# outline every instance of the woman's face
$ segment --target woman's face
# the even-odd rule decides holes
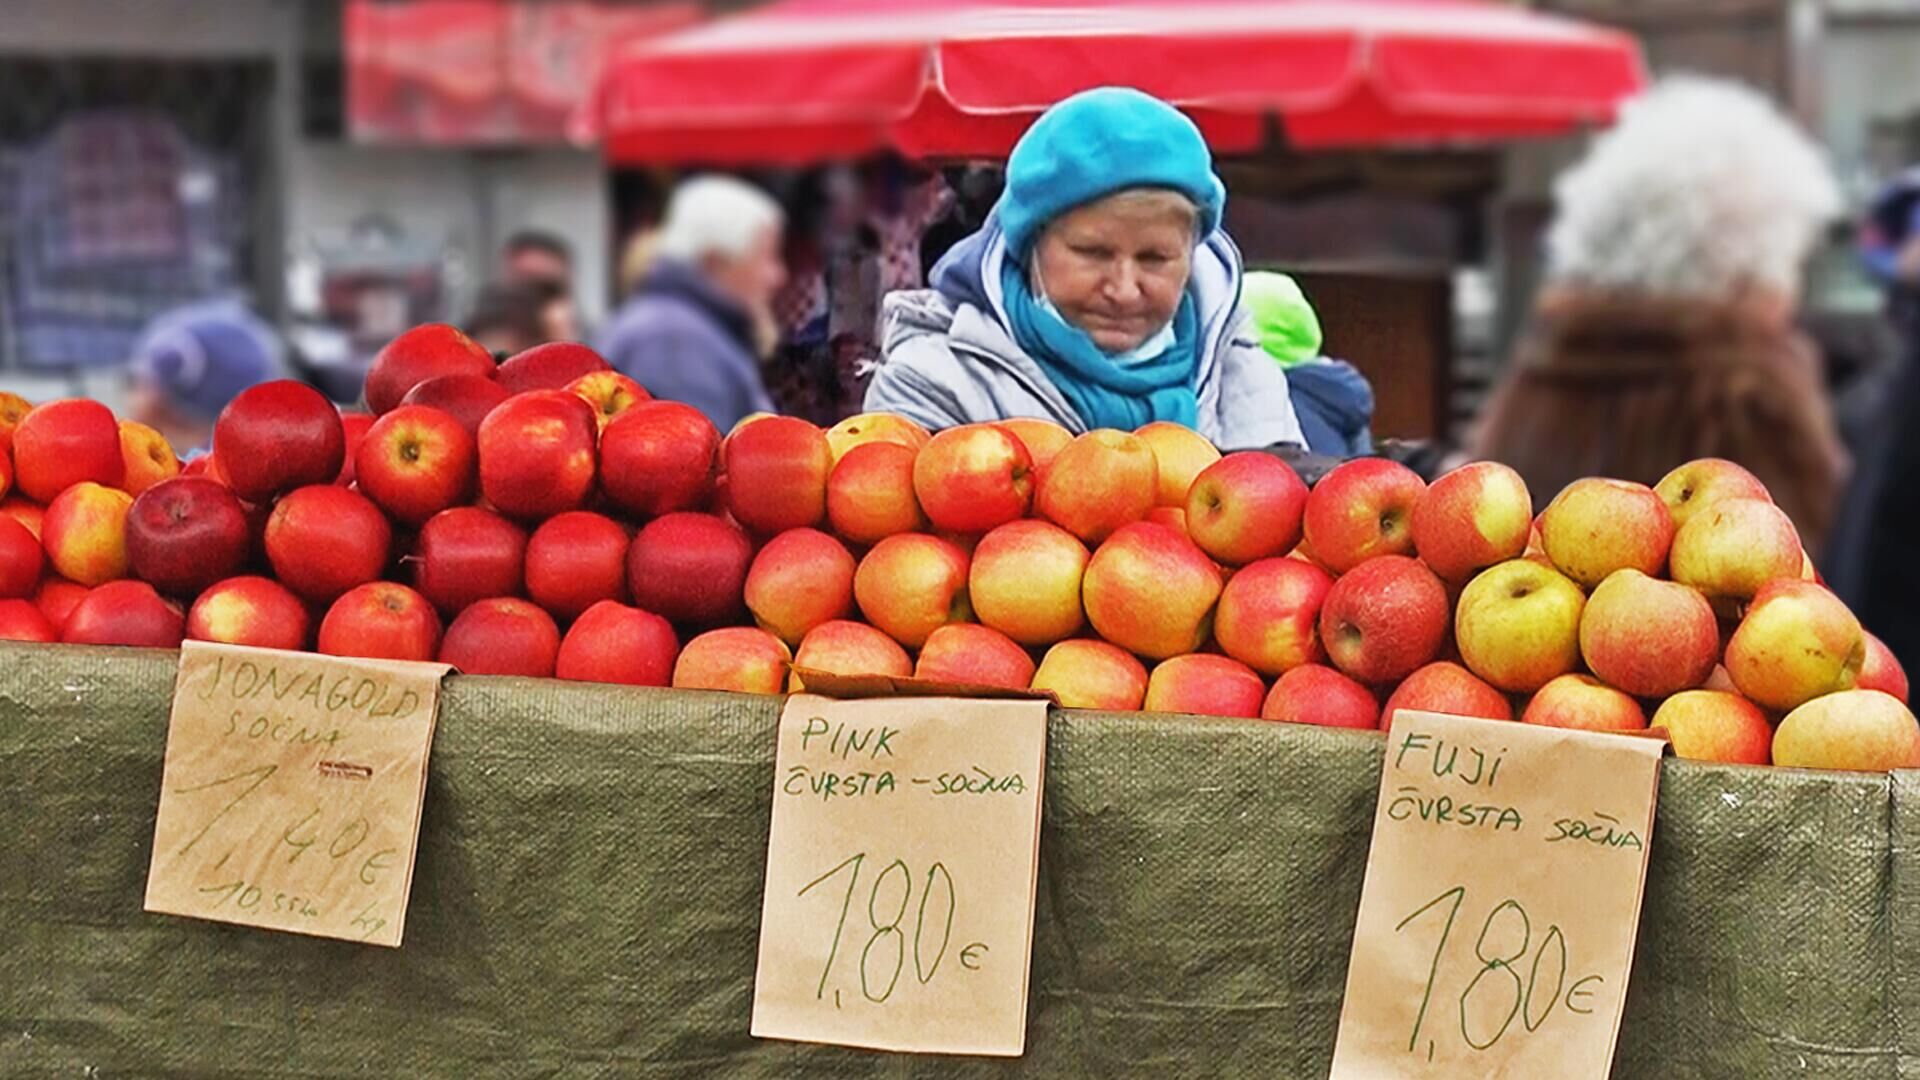
[[[1035,249],[1036,288],[1045,294],[1068,322],[1087,333],[1104,352],[1121,353],[1139,346],[1173,319],[1188,281],[1194,237],[1194,212],[1176,195],[1141,197],[1122,194],[1074,209],[1056,219],[1043,234]]]

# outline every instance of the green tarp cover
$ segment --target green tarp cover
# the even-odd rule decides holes
[[[175,656],[165,652],[0,645],[0,1077],[571,1076],[719,1077],[1324,1076],[1331,1057],[1383,746],[1378,736],[1290,725],[1055,711],[1051,721],[1028,1049],[1023,1060],[924,1058],[754,1040],[748,1031],[778,700],[510,679],[449,678],[443,694],[404,948],[397,951],[142,913]],[[1642,925],[1615,1077],[1920,1077],[1920,893],[1910,852],[1920,840],[1920,791],[1910,777],[1714,768],[1669,760],[1664,767]]]

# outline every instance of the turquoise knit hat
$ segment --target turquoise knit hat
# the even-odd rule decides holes
[[[1013,149],[1007,165],[1005,190],[997,208],[998,220],[1012,255],[1023,262],[1046,225],[1064,212],[1120,191],[1142,187],[1171,189],[1188,197],[1199,208],[1201,237],[1218,228],[1225,199],[1225,187],[1213,171],[1210,151],[1198,128],[1185,115],[1163,101],[1131,88],[1108,87],[1081,92],[1049,108],[1027,131]]]

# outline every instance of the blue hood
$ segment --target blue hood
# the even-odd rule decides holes
[[[1372,450],[1369,429],[1374,408],[1374,394],[1366,378],[1352,365],[1343,361],[1321,360],[1300,364],[1288,369],[1286,373],[1290,397],[1309,447],[1315,453],[1344,457],[1369,454]]]

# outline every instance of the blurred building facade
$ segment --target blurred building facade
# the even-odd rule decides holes
[[[489,272],[498,244],[516,230],[535,226],[563,237],[574,249],[580,302],[588,319],[605,312],[611,242],[605,170],[596,152],[547,139],[540,144],[426,145],[424,140],[357,141],[346,116],[343,0],[8,0],[0,20],[0,344],[0,374],[13,384],[37,373],[97,388],[83,373],[115,366],[144,317],[190,294],[242,293],[284,325],[341,329],[347,338],[376,338],[420,318],[454,318]],[[323,333],[315,338],[320,351],[341,346]]]

